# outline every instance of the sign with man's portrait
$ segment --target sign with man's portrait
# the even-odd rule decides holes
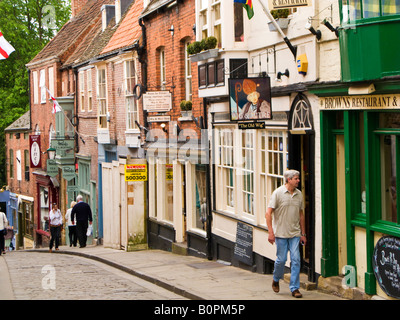
[[[230,113],[230,117],[231,121],[262,120],[267,120],[272,118],[271,99],[271,94],[270,77],[261,77],[259,78],[233,79],[229,79]]]

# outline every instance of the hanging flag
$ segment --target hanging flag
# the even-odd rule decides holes
[[[254,16],[254,12],[253,7],[252,0],[234,0],[234,2],[241,3],[246,11],[247,11],[248,18],[250,19]]]
[[[62,109],[58,102],[57,101],[52,95],[48,89],[49,88],[45,87],[50,96],[50,97],[53,102],[53,108],[52,113],[56,113],[62,111]]]
[[[15,51],[14,47],[6,40],[1,32],[0,33],[0,60],[3,60],[8,58],[11,53]]]

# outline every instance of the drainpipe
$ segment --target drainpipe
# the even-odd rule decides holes
[[[147,43],[146,28],[143,22],[143,18],[139,18],[139,25],[142,31],[142,43],[141,47],[138,43],[138,47],[136,48],[138,55],[142,68],[142,84],[143,88],[142,93],[147,92],[147,62],[146,49]],[[149,200],[150,202],[149,195],[149,184],[147,181],[146,184],[146,222],[147,230],[146,234],[147,240],[147,244],[149,244],[150,223],[148,223],[149,219]],[[146,128],[148,127],[147,118],[147,111],[143,110],[144,126]]]
[[[210,186],[211,174],[210,165],[211,167],[210,160],[211,162],[210,155],[210,146],[208,138],[208,134],[206,140],[207,142],[206,149],[208,157],[207,156],[206,173],[206,178],[208,179],[208,183],[206,183],[207,203],[207,225],[206,229],[207,239],[207,256],[208,260],[213,260],[212,243],[212,221],[211,198],[211,190]],[[207,98],[203,98],[203,103],[204,125],[204,129],[202,133],[206,134],[208,133],[208,128],[207,105]]]

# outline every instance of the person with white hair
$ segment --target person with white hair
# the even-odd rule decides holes
[[[300,255],[299,244],[306,245],[305,222],[303,195],[299,189],[297,189],[300,181],[300,173],[295,170],[288,170],[284,172],[285,184],[276,189],[272,194],[266,214],[266,220],[269,234],[268,241],[272,244],[276,244],[276,252],[277,257],[275,261],[273,275],[272,288],[275,293],[279,292],[279,280],[283,278],[285,265],[287,258],[288,251],[290,252],[291,266],[291,274],[289,287],[293,297],[299,298],[303,297],[299,290],[300,284],[300,271],[301,259]]]
[[[76,199],[77,202],[72,209],[71,214],[71,220],[72,224],[75,224],[75,216],[76,218],[76,227],[77,237],[81,248],[86,247],[87,237],[86,233],[88,228],[88,220],[91,226],[92,222],[92,214],[91,209],[89,205],[83,201],[82,195],[78,195]]]
[[[75,248],[77,246],[77,242],[76,225],[76,218],[74,222],[74,224],[71,219],[71,215],[72,209],[76,203],[75,201],[72,201],[70,205],[70,207],[67,211],[65,217],[67,223],[69,236],[70,247],[72,247],[72,244]]]

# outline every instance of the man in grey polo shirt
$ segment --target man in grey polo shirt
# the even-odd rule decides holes
[[[301,260],[299,248],[299,243],[305,245],[306,241],[304,208],[303,197],[301,191],[297,189],[300,181],[299,177],[300,173],[295,170],[287,170],[284,174],[285,184],[275,190],[271,197],[266,214],[266,221],[269,232],[268,241],[272,244],[276,243],[277,251],[277,256],[274,267],[272,287],[275,292],[279,292],[279,280],[283,278],[285,264],[287,259],[287,253],[290,252],[291,266],[291,275],[289,287],[294,297],[301,299],[302,295],[299,290],[300,284],[300,266]]]

